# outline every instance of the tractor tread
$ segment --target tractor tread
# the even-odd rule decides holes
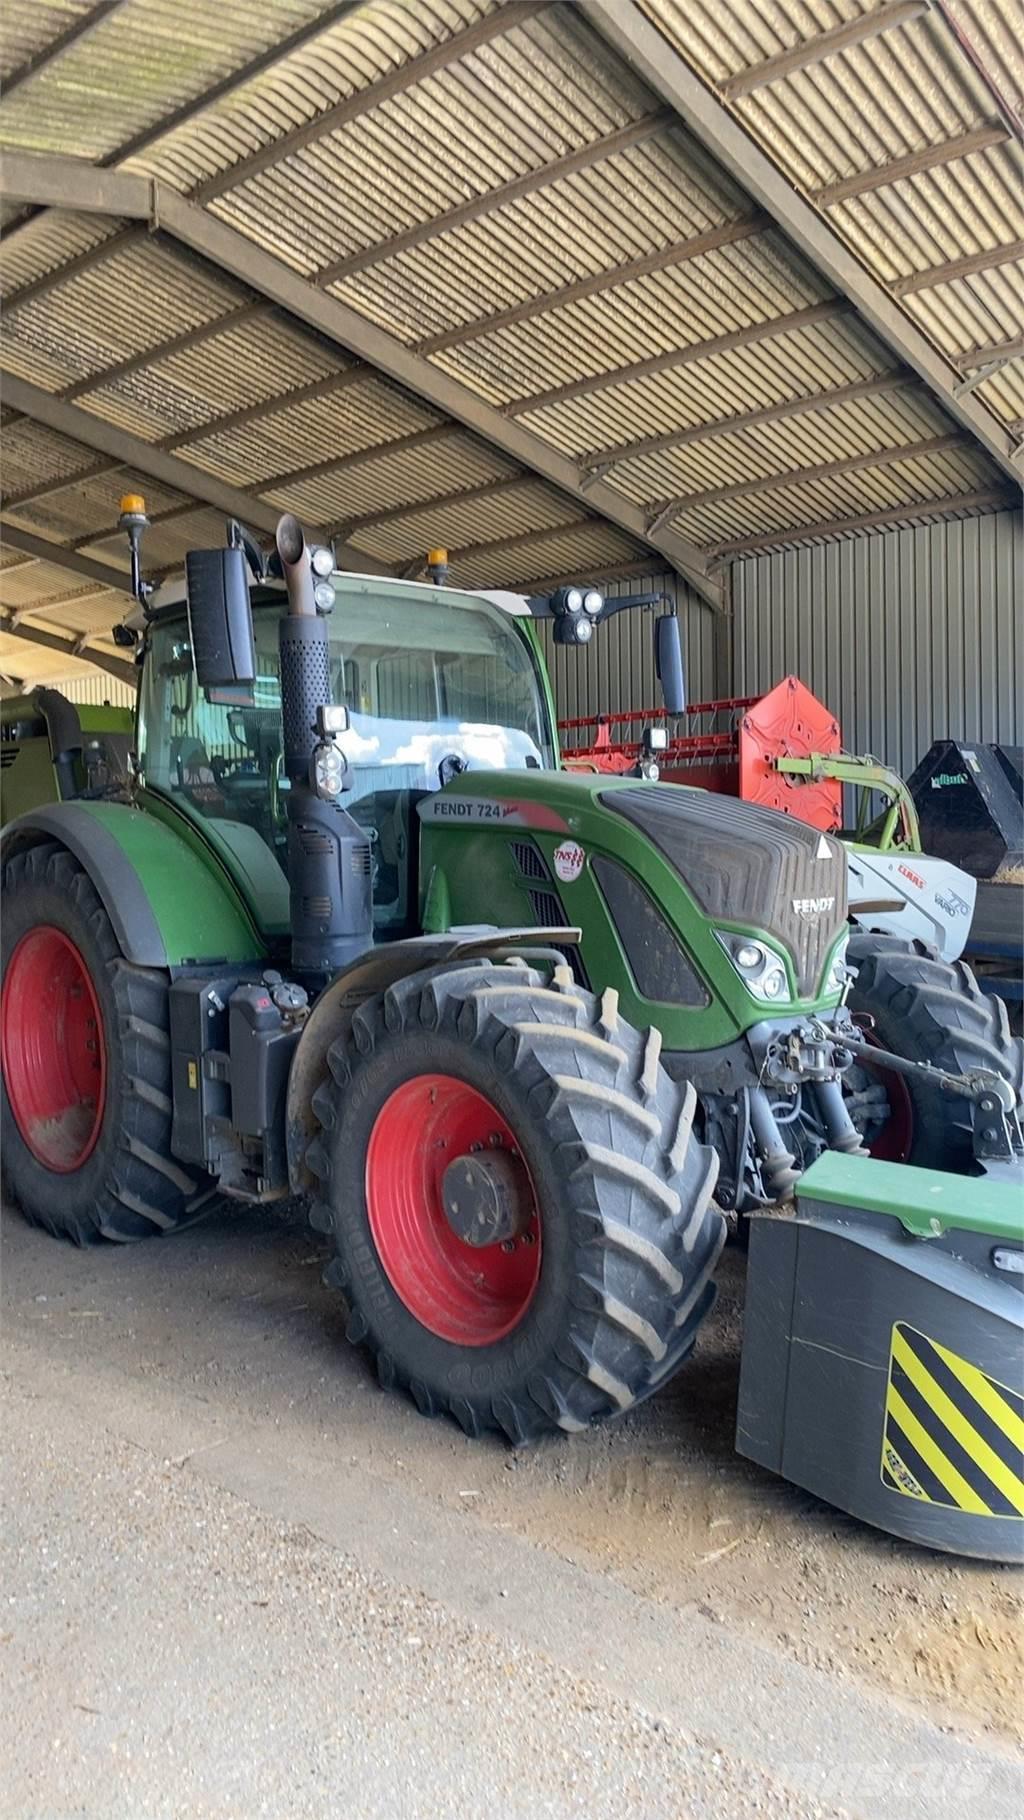
[[[924,942],[907,943],[896,937],[853,931],[849,945],[849,962],[858,972],[849,1000],[851,1011],[873,1015],[879,1041],[896,1053],[955,1073],[984,1066],[1003,1077],[1013,1087],[1019,1103],[1024,1095],[1024,1040],[1011,1035],[1003,1001],[982,991],[970,967],[965,962],[946,963]],[[909,1162],[966,1174],[973,1164],[972,1111],[967,1100],[940,1094],[926,1084],[911,1081],[908,1088],[914,1115],[914,1137]]]
[[[344,1293],[349,1308],[347,1338],[372,1352],[382,1386],[403,1389],[424,1413],[446,1413],[470,1436],[496,1431],[518,1447],[550,1431],[577,1432],[625,1412],[662,1384],[692,1348],[697,1325],[715,1297],[711,1274],[725,1238],[725,1221],[711,1199],[718,1161],[695,1137],[693,1087],[671,1079],[660,1065],[660,1044],[623,1022],[614,994],[595,999],[560,969],[552,985],[523,963],[476,961],[406,977],[358,1008],[348,1033],[333,1044],[311,1104],[320,1128],[306,1155],[319,1184],[311,1218],[317,1232],[333,1231],[337,1251],[326,1280]],[[420,1039],[432,1057],[466,1053],[502,1079],[516,1133],[541,1148],[554,1190],[544,1201],[565,1224],[551,1255],[558,1255],[559,1315],[547,1314],[543,1336],[519,1339],[531,1316],[504,1342],[473,1348],[443,1342],[413,1320],[384,1275],[369,1230],[361,1157],[388,1079],[408,1078],[410,1045]]]
[[[28,1221],[82,1246],[106,1239],[121,1243],[175,1231],[196,1220],[214,1195],[210,1178],[182,1166],[171,1154],[172,1093],[167,974],[127,962],[120,949],[110,919],[85,868],[58,842],[48,841],[14,854],[3,867],[5,955],[31,924],[51,920],[76,942],[91,971],[103,1008],[108,1040],[108,1110],[95,1149],[76,1172],[58,1178],[36,1161],[21,1141],[4,1092],[4,1180]],[[116,1124],[111,1123],[111,1093],[118,1094]]]

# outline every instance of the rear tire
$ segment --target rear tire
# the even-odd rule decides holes
[[[130,965],[122,956],[110,919],[88,875],[62,846],[48,842],[15,855],[3,868],[2,964],[5,987],[18,943],[41,929],[53,931],[81,964],[96,1007],[96,1043],[103,1046],[103,1085],[93,1135],[65,1157],[34,1130],[23,1109],[31,1099],[32,1081],[16,1083],[12,1071],[32,1069],[31,1040],[26,1048],[23,1017],[32,1013],[22,1000],[16,1021],[9,993],[4,999],[5,1079],[1,1098],[4,1181],[29,1222],[83,1246],[104,1239],[127,1242],[176,1230],[194,1219],[214,1188],[208,1176],[173,1159],[170,1148],[172,1099],[167,977],[159,971]],[[40,997],[40,1015],[53,1016],[54,1006]],[[21,1109],[21,1126],[12,1109],[11,1096]]]
[[[957,1074],[982,1067],[1002,1076],[1012,1085],[1019,1101],[1024,1090],[1024,1042],[1010,1033],[1005,1007],[1000,999],[982,992],[965,962],[945,963],[923,942],[908,943],[890,935],[852,932],[847,957],[858,973],[848,1001],[853,1014],[868,1013],[875,1020],[871,1035],[895,1054]],[[906,1118],[908,1127],[897,1160],[954,1173],[971,1173],[974,1165],[972,1106],[966,1099],[940,1093],[926,1082],[890,1075],[895,1116]]]
[[[693,1134],[694,1089],[672,1081],[660,1067],[658,1033],[639,1034],[619,1018],[614,991],[599,999],[577,987],[563,968],[551,987],[525,965],[481,963],[407,977],[356,1012],[351,1029],[329,1052],[330,1076],[312,1098],[323,1133],[309,1148],[308,1163],[322,1184],[312,1223],[335,1237],[336,1254],[326,1280],[344,1292],[349,1306],[348,1339],[371,1350],[382,1384],[407,1390],[423,1414],[448,1413],[471,1435],[494,1430],[518,1445],[551,1430],[578,1431],[621,1413],[663,1384],[691,1350],[699,1323],[714,1301],[713,1269],[725,1237],[725,1222],[711,1201],[718,1160]],[[406,1273],[404,1300],[382,1260],[373,1141],[385,1108],[417,1081],[425,1087],[424,1116],[429,1121],[430,1080],[451,1080],[492,1106],[528,1173],[537,1211],[538,1266],[507,1326],[507,1305],[495,1327],[466,1325],[470,1343],[459,1343],[444,1299],[432,1328],[412,1311],[426,1308]],[[408,1147],[434,1144],[453,1156],[466,1153],[418,1121],[410,1121]],[[464,1245],[464,1280],[487,1276],[487,1251]],[[402,1146],[391,1145],[385,1176],[402,1180]],[[452,1241],[436,1205],[432,1215],[448,1252]],[[449,1305],[465,1320],[461,1286]]]

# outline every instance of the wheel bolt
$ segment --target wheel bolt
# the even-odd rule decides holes
[[[514,1252],[516,1248],[516,1243],[515,1239],[510,1239],[503,1241],[502,1246],[503,1252],[510,1253]]]

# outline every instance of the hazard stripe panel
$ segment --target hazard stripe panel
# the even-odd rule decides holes
[[[881,1477],[888,1490],[924,1502],[987,1517],[1024,1517],[1024,1402],[1018,1393],[984,1373],[975,1365],[903,1322],[892,1327],[882,1446]]]

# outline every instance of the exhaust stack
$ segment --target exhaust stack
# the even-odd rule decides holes
[[[331,702],[328,626],[317,607],[317,594],[325,585],[314,581],[313,561],[298,520],[288,513],[277,523],[276,542],[288,594],[288,610],[279,623],[279,640],[284,771],[289,781],[287,803],[292,971],[311,992],[319,990],[333,974],[373,945],[371,846],[364,832],[336,798],[345,787],[346,767],[332,739],[345,713]],[[334,762],[323,763],[325,752]]]

